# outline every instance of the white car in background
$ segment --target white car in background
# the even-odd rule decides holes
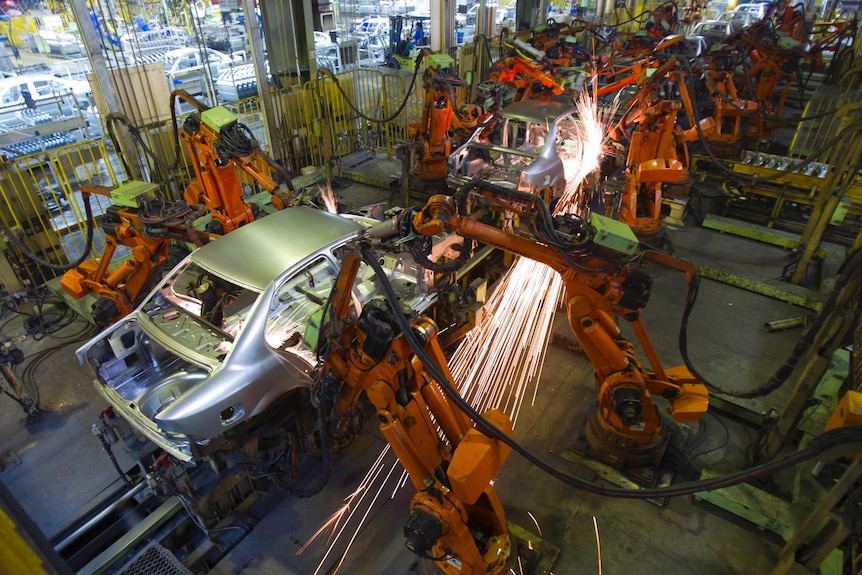
[[[165,71],[171,89],[186,89],[192,94],[201,92],[200,86],[208,75],[214,82],[223,70],[242,63],[245,59],[240,55],[230,56],[222,52],[210,49],[189,47],[172,50],[166,53],[163,57]]]
[[[330,34],[328,32],[318,31],[316,29],[313,33],[314,37],[315,49],[327,48],[333,44]]]
[[[85,81],[59,77],[48,74],[27,74],[0,79],[0,105],[4,108],[25,105],[27,96],[40,105],[48,101],[61,103],[61,108],[67,111],[74,105],[68,96],[73,95],[78,107],[84,112],[92,105],[92,92],[89,82]]]
[[[740,3],[728,13],[732,14],[731,19],[735,19],[744,18],[746,15],[755,21],[761,20],[766,14],[770,6],[770,3],[764,2]]]

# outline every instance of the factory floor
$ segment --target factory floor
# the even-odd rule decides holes
[[[691,495],[658,501],[618,499],[586,493],[543,474],[517,455],[509,456],[495,484],[510,523],[517,525],[545,551],[539,571],[561,575],[596,573],[756,575],[769,572],[776,563],[782,539]],[[402,526],[407,518],[412,490],[409,484],[400,488],[401,472],[390,453],[378,467],[380,475],[363,490],[364,496],[342,512],[348,528],[331,540],[325,534],[306,547],[306,542],[360,485],[386,444],[370,420],[363,435],[336,457],[332,478],[321,493],[310,499],[285,498],[210,572],[219,575],[299,574],[404,575],[432,572],[404,547]],[[88,372],[78,364],[73,352],[85,326],[81,321],[37,342],[32,337],[19,344],[29,359],[40,350],[63,345],[39,366],[33,376],[43,414],[31,420],[7,397],[0,397],[0,478],[49,539],[119,485],[118,475],[90,428],[103,405],[92,386]],[[764,322],[814,313],[774,299],[710,280],[703,280],[698,301],[688,323],[688,352],[697,369],[712,382],[729,389],[749,389],[763,384],[787,358],[802,331],[765,332]],[[516,438],[558,469],[609,487],[610,481],[574,455],[585,417],[596,396],[590,362],[564,345],[550,345],[535,401],[525,400],[515,431]],[[696,479],[694,468],[720,474],[746,468],[746,448],[757,435],[758,426],[712,409],[700,423],[673,424],[672,454],[675,482]],[[689,218],[685,227],[667,231],[677,255],[724,271],[771,279],[778,277],[789,258],[783,249],[702,228]],[[644,323],[665,366],[679,365],[678,337],[686,287],[683,274],[657,265],[650,271],[655,280],[651,300],[643,314]],[[337,190],[343,202],[356,207],[388,198],[389,193],[354,183]],[[780,409],[791,390],[783,388],[763,399],[740,403],[756,418],[773,407]],[[25,333],[24,316],[9,315],[0,335],[7,339]],[[791,507],[789,522],[798,522],[811,507],[804,495]],[[570,334],[562,312],[554,330],[565,339]],[[116,454],[123,469],[133,464],[119,448]],[[801,464],[802,485],[814,462]],[[827,259],[827,273],[841,262]],[[360,518],[365,525],[355,534]],[[23,310],[33,302],[20,302]]]

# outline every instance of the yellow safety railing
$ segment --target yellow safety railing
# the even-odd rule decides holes
[[[104,145],[97,141],[90,140],[62,147],[50,152],[33,154],[6,161],[0,174],[0,219],[29,250],[43,260],[57,264],[63,264],[78,258],[85,247],[85,230],[84,201],[80,192],[80,184],[90,182],[112,185],[116,183],[115,171]],[[55,272],[30,260],[11,245],[7,245],[4,254],[22,284],[39,285],[52,278]],[[100,216],[111,203],[106,197],[91,197],[94,216]],[[102,232],[96,228],[94,245],[102,246],[104,238]],[[10,282],[12,278],[0,278],[5,282]]]
[[[275,141],[269,142],[265,128],[260,98],[253,97],[225,105],[247,126],[263,147],[296,175],[302,174],[304,168],[320,168],[360,150],[371,150],[394,160],[398,145],[405,140],[409,122],[421,118],[423,99],[421,72],[410,94],[412,73],[363,69],[353,69],[336,74],[338,85],[330,76],[272,92],[276,124]],[[114,186],[131,177],[109,138],[87,140],[55,150],[8,160],[0,171],[0,218],[40,258],[63,264],[77,259],[85,247],[86,219],[79,185],[87,183]],[[172,124],[169,120],[139,131],[144,144],[161,162],[154,160],[136,142],[122,141],[122,155],[129,164],[144,166],[139,178],[160,183],[166,199],[181,199],[194,174],[184,143],[180,138],[180,157],[176,167],[169,170],[162,165],[174,162],[176,142]],[[42,284],[57,273],[32,263],[8,245],[4,251],[23,283]],[[106,197],[94,196],[92,200],[96,238],[90,256],[96,258],[101,252],[105,239],[97,222],[111,202]],[[399,111],[392,121],[377,123],[368,119],[385,119]],[[185,116],[179,116],[176,123],[181,131]]]

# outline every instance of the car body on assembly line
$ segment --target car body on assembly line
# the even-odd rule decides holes
[[[690,32],[686,37],[703,37],[711,46],[718,43],[723,43],[732,34],[738,29],[733,20],[705,20],[694,24]]]
[[[97,390],[136,431],[179,460],[193,465],[209,454],[238,445],[260,433],[260,422],[268,412],[277,417],[309,409],[316,350],[328,298],[336,280],[344,247],[375,221],[365,217],[336,215],[305,207],[293,207],[259,219],[194,251],[165,277],[136,310],[77,350],[78,359],[93,370]],[[434,277],[405,254],[385,254],[379,258],[403,304],[420,313],[436,298],[429,289]],[[352,291],[356,314],[364,304],[382,292],[381,284],[369,266],[362,264]]]
[[[449,156],[447,181],[451,187],[456,189],[475,179],[482,179],[501,186],[528,192],[538,195],[548,202],[562,194],[566,185],[565,167],[560,154],[567,144],[579,141],[576,137],[567,137],[567,131],[578,130],[574,110],[564,103],[534,100],[523,100],[507,106],[498,120],[478,127],[467,141]]]

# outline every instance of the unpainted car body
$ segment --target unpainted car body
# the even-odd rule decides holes
[[[687,37],[704,37],[710,45],[724,42],[733,33],[739,29],[733,20],[706,20],[695,23]]]
[[[305,207],[295,207],[266,216],[196,250],[167,275],[136,310],[77,350],[78,359],[92,368],[96,388],[122,418],[159,447],[181,461],[194,465],[204,454],[244,443],[241,434],[278,401],[297,390],[307,410],[321,318],[340,266],[343,247],[375,221],[360,217],[344,217]],[[424,311],[434,300],[430,283],[434,278],[409,258],[396,254],[380,258],[403,303],[415,311]],[[363,264],[352,292],[357,315],[364,303],[380,294],[381,287],[372,270]]]
[[[488,124],[478,127],[468,140],[450,155],[448,162],[449,170],[447,181],[452,188],[459,188],[474,179],[483,179],[495,184],[537,194],[547,201],[562,194],[566,184],[565,170],[558,148],[568,129],[576,129],[575,110],[563,103],[533,100],[525,100],[512,104],[504,109],[496,127]]]

